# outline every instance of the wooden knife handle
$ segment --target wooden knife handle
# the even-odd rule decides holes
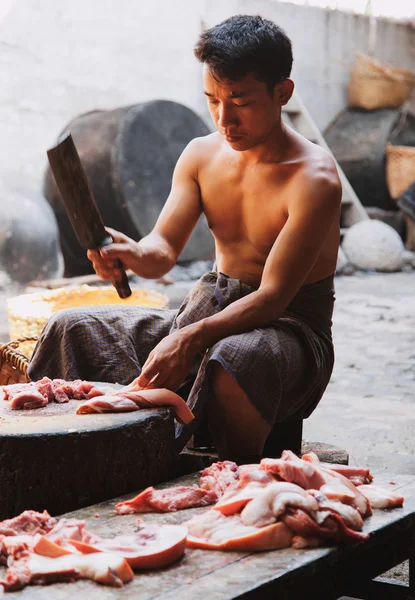
[[[125,299],[129,297],[132,293],[131,289],[129,285],[128,278],[121,262],[119,258],[114,260],[115,266],[121,270],[121,278],[118,280],[111,281],[121,299]],[[113,239],[109,234],[108,237],[101,243],[101,247],[107,246],[113,243]]]
[[[129,285],[128,278],[121,262],[118,258],[114,262],[117,268],[121,269],[121,279],[119,280],[111,281],[116,290],[120,298],[125,299],[129,297],[132,293],[131,289]]]

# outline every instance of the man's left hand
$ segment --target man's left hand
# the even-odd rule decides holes
[[[196,337],[184,329],[166,336],[152,351],[149,355],[140,375],[134,382],[140,388],[165,388],[176,391],[184,381],[191,369],[193,361],[200,349],[200,344]]]

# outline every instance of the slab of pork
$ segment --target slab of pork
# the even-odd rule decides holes
[[[184,509],[210,505],[215,503],[218,498],[217,493],[213,490],[206,490],[193,486],[178,486],[164,489],[156,489],[153,487],[148,487],[134,498],[116,505],[117,514],[125,514],[151,512],[172,512]]]
[[[123,584],[132,580],[134,575],[127,561],[123,558],[115,554],[97,553],[85,555],[81,554],[70,554],[56,558],[50,558],[31,553],[28,555],[14,562],[10,565],[5,577],[0,583],[6,592],[18,590],[30,584],[43,584],[55,582],[68,582],[80,579],[90,579],[103,584],[121,588]]]
[[[375,485],[370,484],[368,485],[363,485],[359,486],[359,490],[367,499],[369,501],[372,508],[385,509],[400,507],[403,505],[404,497],[399,494]]]

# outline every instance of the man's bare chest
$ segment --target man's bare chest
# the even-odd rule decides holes
[[[289,189],[285,182],[278,181],[264,173],[243,173],[230,169],[225,169],[201,178],[200,185],[204,212],[210,229],[217,240],[225,244],[242,243],[248,243],[255,247],[258,251],[267,253],[285,224],[288,215],[287,208]]]

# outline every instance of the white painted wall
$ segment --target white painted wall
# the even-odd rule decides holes
[[[55,0],[0,0],[9,10],[0,10],[0,207],[7,201],[7,190],[23,187],[39,191],[46,161],[45,149],[55,141],[57,134],[72,117],[95,108],[107,109],[156,98],[172,99],[183,103],[207,117],[200,81],[200,67],[191,50],[204,21],[208,27],[234,13],[258,13],[274,20],[284,28],[293,40],[295,59],[293,75],[300,93],[320,127],[324,128],[345,105],[348,70],[356,50],[367,50],[369,21],[366,17],[268,0]],[[380,58],[404,66],[415,68],[415,31],[409,26],[379,20],[376,55]]]

